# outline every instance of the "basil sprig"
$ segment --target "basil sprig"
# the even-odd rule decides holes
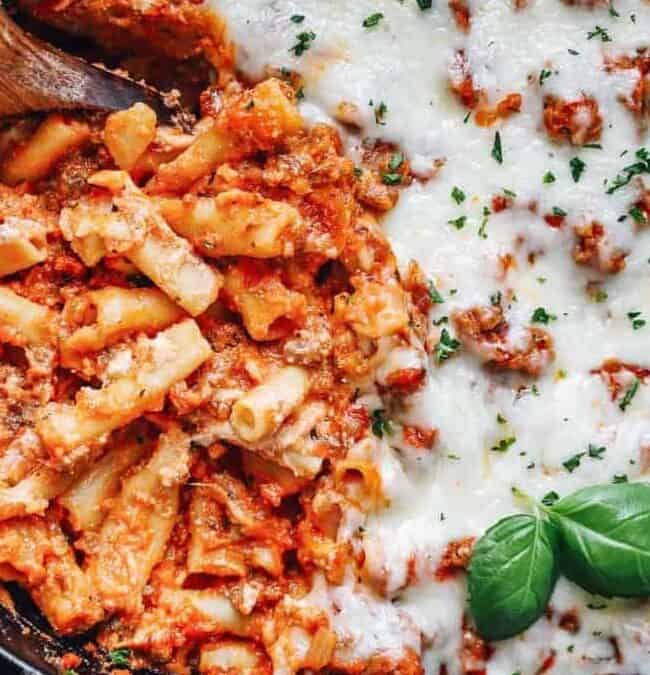
[[[504,518],[488,529],[476,544],[468,570],[469,608],[479,633],[488,640],[500,640],[518,634],[534,623],[545,611],[559,572],[587,591],[608,597],[650,597],[650,485],[643,483],[620,483],[584,488],[548,506],[544,503],[535,505],[536,516],[521,514]]]
[[[559,501],[550,509],[549,518],[560,534],[560,562],[563,573],[570,579],[590,592],[604,596],[635,597],[650,595],[650,485],[643,483],[622,483],[585,488]]]
[[[504,639],[523,631],[536,621],[546,608],[558,575],[557,552],[557,538],[553,527],[546,521],[530,515],[521,514],[506,517],[490,528],[475,546],[469,569],[468,581],[472,614],[478,630],[485,638],[492,640]]]

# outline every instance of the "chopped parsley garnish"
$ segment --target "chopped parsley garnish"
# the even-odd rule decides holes
[[[627,315],[628,318],[632,323],[633,330],[638,330],[646,325],[646,321],[640,317],[641,313],[640,311],[635,311],[631,312],[628,312]]]
[[[371,414],[371,425],[373,434],[379,438],[383,438],[384,434],[389,435],[393,435],[393,429],[390,420],[386,418],[384,409],[374,409]]]
[[[388,163],[388,168],[392,171],[397,171],[402,165],[404,161],[404,156],[401,152],[393,153]]]
[[[506,438],[500,439],[495,445],[490,448],[491,451],[498,452],[506,452],[516,441],[516,437],[512,436]]]
[[[305,16],[303,15],[295,14],[293,15],[292,15],[290,20],[295,24],[299,24],[303,22],[305,18]]]
[[[627,474],[621,473],[623,474],[615,474],[613,477],[612,482],[616,484],[624,483],[628,483],[628,478]]]
[[[391,172],[391,173],[382,174],[382,182],[386,185],[392,186],[401,184],[402,180],[402,174],[398,173]]]
[[[550,184],[555,182],[556,181],[556,177],[555,176],[551,171],[548,171],[544,174],[543,179],[543,183],[546,184]]]
[[[586,143],[581,146],[582,148],[603,150],[602,144],[596,143]]]
[[[490,210],[486,206],[483,209],[483,217],[479,229],[477,233],[480,238],[487,239],[487,234],[486,229],[489,218],[491,214]]]
[[[381,125],[385,125],[385,116],[388,110],[388,108],[384,101],[381,101],[375,109],[375,120],[376,124]]]
[[[460,217],[448,221],[448,225],[449,224],[453,225],[456,229],[461,230],[465,226],[467,218],[467,216],[460,216]]]
[[[289,51],[294,53],[296,56],[300,56],[306,51],[310,48],[313,42],[316,38],[316,34],[312,31],[305,31],[296,35],[296,44],[291,47]]]
[[[552,74],[552,71],[547,69],[543,69],[540,71],[539,78],[539,82],[540,86],[543,86],[545,80],[549,78]]]
[[[587,39],[590,40],[595,37],[599,37],[602,42],[611,42],[612,39],[607,30],[597,25],[596,25],[593,31],[588,32]]]
[[[378,12],[370,15],[363,20],[362,24],[364,28],[369,28],[376,27],[381,21],[384,17],[384,13]]]
[[[578,157],[573,157],[569,163],[571,172],[574,182],[578,183],[587,165]]]
[[[497,423],[502,424],[506,424],[507,422],[506,418],[500,413],[498,413],[496,417],[496,419]]]
[[[633,382],[630,386],[626,391],[619,405],[620,410],[624,412],[628,408],[638,391],[640,384],[640,380],[636,377]]]
[[[127,668],[130,667],[130,657],[131,653],[128,648],[119,648],[109,652],[108,656],[114,666]]]
[[[581,452],[574,455],[567,460],[563,462],[563,465],[568,472],[571,473],[580,466],[581,461],[582,457],[587,453]]]
[[[434,352],[437,363],[440,364],[450,358],[454,353],[460,349],[461,345],[460,341],[454,338],[453,339],[445,327],[443,328],[439,342],[436,344]]]
[[[498,291],[490,295],[490,304],[493,306],[500,306],[502,301],[502,295],[501,291]]]
[[[588,444],[588,456],[591,458],[601,460],[603,459],[603,456],[606,451],[606,446],[596,446],[592,444]]]
[[[499,164],[503,164],[503,153],[500,133],[498,130],[495,134],[491,155]]]
[[[620,15],[615,8],[613,4],[614,3],[610,3],[609,8],[609,15],[615,18],[621,17],[620,16]]]
[[[601,289],[597,289],[593,294],[593,300],[597,303],[601,303],[607,300],[608,296],[607,292]]]
[[[579,55],[579,52],[573,49],[570,48],[567,50],[569,54],[574,55]]]
[[[417,0],[417,4],[420,10],[425,11],[423,10],[431,9],[432,7],[433,1],[431,0]]]
[[[458,187],[454,186],[451,192],[451,197],[457,204],[461,204],[465,201],[466,197],[465,193]]]
[[[559,207],[555,206],[552,209],[553,216],[554,215],[560,217],[565,217],[568,213]]]
[[[548,313],[545,308],[541,307],[537,307],[534,311],[531,317],[531,321],[535,323],[541,323],[547,325],[551,321],[558,319],[556,315]]]
[[[623,168],[622,172],[617,175],[613,180],[611,185],[606,189],[607,194],[611,194],[622,187],[630,183],[633,177],[638,175],[650,173],[650,154],[646,148],[641,148],[634,153],[638,161]]]
[[[509,189],[505,188],[502,188],[503,193],[508,197],[515,199],[517,196],[517,194],[513,191]]]
[[[471,115],[471,111],[467,113],[464,118],[463,121],[464,124],[467,124],[469,120]]]
[[[433,303],[440,304],[444,303],[444,299],[436,288],[434,282],[431,280],[429,280],[428,285],[428,293],[430,298]]]
[[[299,101],[303,100],[305,98],[304,89],[302,86],[296,91],[296,99]]]
[[[559,494],[555,491],[551,491],[545,494],[542,500],[542,504],[550,507],[557,502],[560,498]]]
[[[447,324],[448,322],[448,316],[443,316],[438,319],[433,320],[432,323],[435,326],[439,326],[443,324]]]
[[[356,178],[360,178],[363,174],[363,169],[360,167],[356,167],[353,169],[353,173]]]
[[[647,217],[645,213],[642,209],[637,206],[633,206],[629,211],[629,215],[633,218],[636,223],[640,225],[645,225],[648,221]]]

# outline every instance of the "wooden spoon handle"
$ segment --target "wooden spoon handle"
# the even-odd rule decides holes
[[[0,5],[0,116],[22,114],[30,112],[63,109],[114,110],[127,108],[140,100],[151,106],[162,120],[168,121],[174,111],[165,106],[157,92],[134,82],[90,65],[83,61],[64,53],[24,32],[7,14]]]

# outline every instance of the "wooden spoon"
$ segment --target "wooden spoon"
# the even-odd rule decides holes
[[[23,31],[0,6],[0,117],[39,111],[80,109],[106,111],[125,109],[137,102],[144,102],[154,109],[160,120],[167,121],[182,110],[166,105],[160,93],[154,89],[88,64],[84,61],[63,52]]]

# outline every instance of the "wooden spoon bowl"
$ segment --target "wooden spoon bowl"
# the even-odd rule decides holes
[[[41,111],[81,109],[99,111],[113,111],[127,108],[137,102],[143,102],[153,108],[161,121],[171,121],[172,117],[182,112],[178,106],[168,105],[158,91],[150,87],[116,75],[63,52],[25,32],[9,16],[0,6],[0,116],[9,116]]]

